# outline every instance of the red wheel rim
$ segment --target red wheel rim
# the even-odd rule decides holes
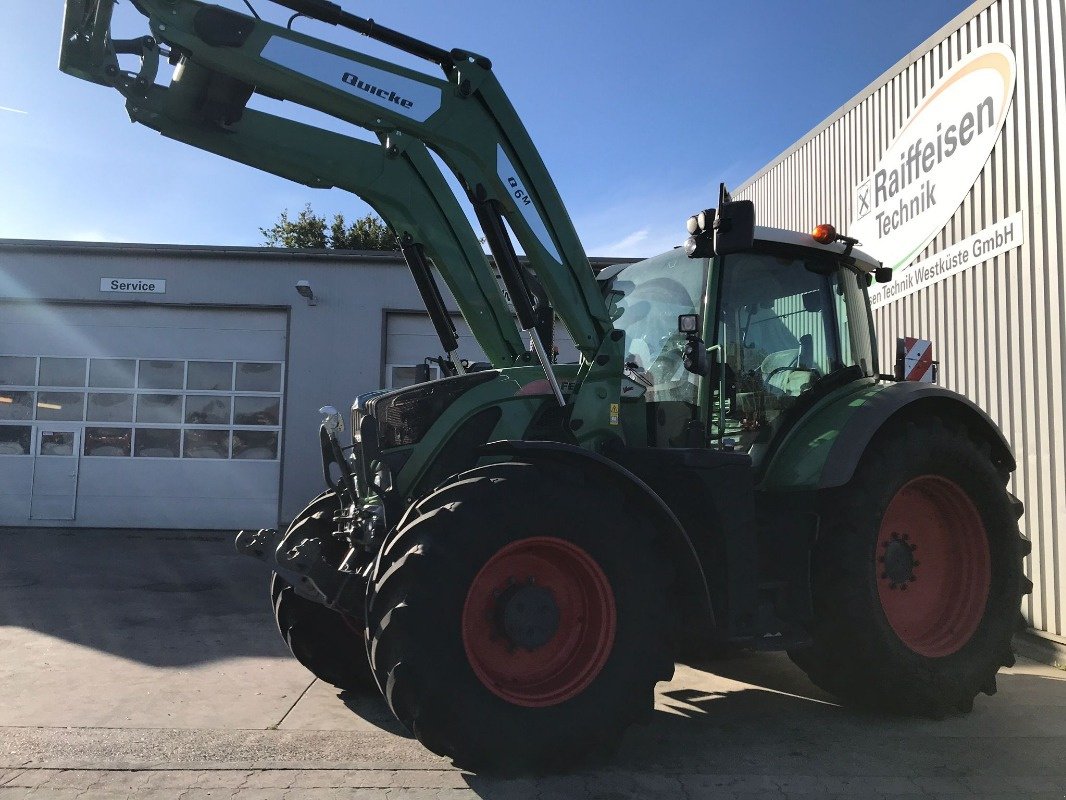
[[[985,527],[973,502],[955,482],[940,476],[926,475],[910,480],[898,491],[889,504],[880,528],[876,553],[879,598],[888,622],[903,644],[916,653],[931,658],[945,657],[959,651],[972,637],[984,614],[991,584],[990,551]]]
[[[551,537],[536,537],[513,542],[495,553],[476,575],[468,591],[462,614],[463,645],[470,665],[480,682],[496,695],[512,704],[529,707],[545,707],[565,702],[583,692],[601,672],[612,650],[616,626],[616,610],[613,591],[602,569],[586,551],[568,541]]]

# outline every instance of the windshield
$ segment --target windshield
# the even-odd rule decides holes
[[[625,357],[628,375],[649,386],[647,400],[672,399],[695,402],[698,377],[684,370],[681,359],[686,337],[678,333],[678,315],[699,313],[706,271],[704,260],[690,260],[680,248],[628,266],[612,278],[608,286],[608,297],[615,328],[625,331]]]

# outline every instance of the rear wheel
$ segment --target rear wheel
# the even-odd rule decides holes
[[[994,694],[998,668],[1014,664],[1011,643],[1021,598],[1032,586],[1023,574],[1023,560],[1030,547],[1017,528],[1022,505],[1004,488],[1009,475],[993,462],[988,444],[973,438],[967,429],[930,417],[892,425],[874,438],[850,485],[826,498],[813,567],[815,617],[813,646],[789,654],[820,687],[860,705],[937,717],[971,709],[977,693]]]
[[[595,484],[577,469],[510,463],[465,472],[413,508],[388,540],[368,600],[368,631],[372,668],[393,712],[425,746],[467,768],[503,772],[563,767],[576,761],[592,749],[615,742],[629,724],[651,714],[655,682],[671,677],[674,663],[668,645],[670,573],[650,522],[614,487]]]
[[[273,572],[270,586],[271,600],[278,629],[294,657],[318,678],[342,690],[363,691],[376,687],[365,653],[363,622],[298,595],[290,582]],[[323,528],[332,524],[332,517],[338,502],[333,492],[327,492],[315,499],[293,522],[289,530],[306,527]],[[310,529],[308,536],[321,535]]]

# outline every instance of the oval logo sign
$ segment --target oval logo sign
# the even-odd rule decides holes
[[[942,231],[978,179],[998,139],[1014,92],[1016,71],[1014,55],[1005,44],[994,43],[982,47],[954,66],[930,91],[879,160],[872,173],[855,188],[855,215],[847,234],[861,240],[863,249],[881,260],[886,267],[900,268],[906,266]]]

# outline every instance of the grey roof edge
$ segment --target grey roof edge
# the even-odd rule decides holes
[[[167,244],[18,239],[0,239],[0,252],[70,253],[123,256],[157,256],[193,258],[226,258],[285,260],[321,260],[339,262],[368,262],[405,264],[400,251],[295,249],[247,246]],[[619,257],[590,256],[588,261],[598,269],[616,263],[632,263],[643,259]]]
[[[934,46],[1000,0],[978,0],[948,22],[912,50],[898,62],[886,70],[874,80],[792,145],[778,155],[732,191],[735,195],[745,190],[802,147],[836,122],[881,87],[923,57]]]
[[[143,256],[147,255],[195,258],[216,258],[220,256],[240,258],[298,260],[318,259],[346,261],[360,260],[389,261],[403,262],[400,251],[350,251],[298,249],[246,246],[169,244],[20,239],[0,239],[0,251],[28,251],[49,253],[64,252],[126,256]]]

